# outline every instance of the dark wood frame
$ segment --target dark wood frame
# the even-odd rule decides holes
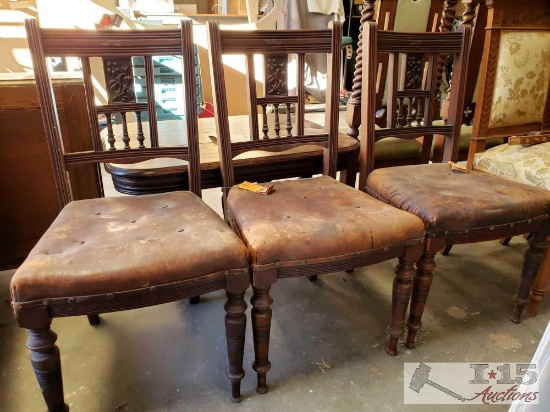
[[[181,158],[189,162],[189,187],[197,196],[201,197],[200,174],[195,90],[192,26],[191,21],[183,21],[178,36],[166,36],[166,32],[161,30],[139,31],[97,31],[40,29],[37,20],[26,20],[25,24],[31,52],[43,117],[43,121],[53,166],[60,203],[62,207],[71,201],[71,194],[68,183],[67,171],[77,164],[89,164],[108,161],[135,162],[162,156]],[[249,285],[248,267],[212,274],[170,284],[93,296],[79,296],[23,302],[13,301],[12,305],[18,325],[29,330],[27,345],[31,352],[31,362],[50,412],[69,411],[64,399],[59,350],[55,343],[57,336],[50,328],[51,320],[56,317],[87,315],[91,324],[97,324],[99,320],[98,313],[103,313],[145,307],[192,297],[215,290],[225,289],[228,299],[225,318],[229,359],[229,376],[232,386],[232,401],[240,401],[240,383],[245,374],[242,368],[246,322],[244,294]],[[183,55],[188,137],[188,147],[159,147],[154,142],[151,148],[117,150],[104,150],[100,141],[88,60],[92,56],[113,56],[144,55],[152,74],[152,55],[174,53]],[[89,113],[89,124],[94,144],[94,151],[71,153],[64,152],[52,86],[46,63],[46,56],[77,56],[82,58]],[[152,137],[157,129],[154,119],[150,124]],[[123,110],[134,110],[135,106],[124,104]],[[154,97],[148,95],[150,100],[154,111]]]
[[[224,181],[224,199],[235,182],[232,158],[243,150],[283,150],[301,144],[319,144],[325,148],[323,175],[335,177],[337,127],[338,119],[338,99],[340,70],[342,26],[340,22],[332,22],[331,30],[315,31],[300,31],[299,37],[294,31],[256,32],[243,34],[239,32],[220,31],[217,23],[208,23],[208,32],[211,70],[216,109],[221,167]],[[328,71],[326,131],[323,135],[276,139],[254,140],[247,144],[231,142],[227,110],[222,54],[229,53],[248,53],[250,62],[253,53],[270,53],[274,51],[299,54],[298,61],[304,61],[304,52],[328,53]],[[414,262],[420,255],[423,249],[423,239],[412,239],[408,241],[350,256],[329,257],[297,262],[278,262],[262,265],[251,265],[251,281],[254,293],[251,299],[255,357],[253,367],[257,374],[257,393],[267,393],[266,376],[271,367],[269,359],[269,340],[272,315],[270,289],[279,278],[306,277],[313,281],[318,275],[366,266],[399,257],[393,289],[393,306],[388,353],[395,354],[398,339],[403,333],[403,326],[414,274]],[[238,228],[228,208],[224,207],[225,217],[238,234]]]

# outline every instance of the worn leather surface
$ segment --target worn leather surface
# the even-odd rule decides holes
[[[450,166],[445,163],[395,167],[374,170],[367,179],[367,190],[381,199],[396,207],[419,216],[425,223],[427,232],[436,232],[486,227],[511,223],[538,217],[550,213],[550,192],[480,172],[463,173],[451,170]]]
[[[326,258],[366,251],[414,239],[422,238],[425,234],[421,219],[385,204],[360,191],[345,185],[329,177],[323,176],[316,178],[275,182],[273,194],[267,195],[260,195],[235,187],[230,190],[228,197],[228,207],[241,236],[250,250],[252,265],[263,265],[281,262]]]
[[[11,282],[12,299],[15,303],[47,298],[82,296],[119,292],[175,282],[231,269],[247,269],[249,265],[248,253],[244,244],[225,222],[199,198],[190,192],[174,192],[144,196],[93,199],[72,202],[65,207],[15,274]]]

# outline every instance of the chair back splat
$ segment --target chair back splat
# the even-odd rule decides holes
[[[324,146],[323,174],[335,177],[337,165],[339,101],[339,82],[340,76],[342,24],[334,21],[329,30],[289,31],[255,31],[251,32],[220,30],[218,22],[208,22],[208,34],[211,72],[216,112],[219,155],[224,189],[224,193],[235,184],[233,158],[242,153],[257,150],[278,152],[305,145]],[[249,102],[250,128],[251,142],[231,142],[222,56],[226,54],[244,54],[246,59],[247,97]],[[325,53],[328,57],[328,73],[326,99],[326,119],[324,132],[313,135],[304,135],[305,111],[305,92],[304,77],[307,53]],[[263,55],[265,72],[265,92],[263,97],[257,97],[254,58],[255,54]],[[296,95],[289,95],[288,86],[288,71],[287,64],[290,55],[297,55],[297,64]],[[273,105],[274,127],[270,130],[267,120],[268,105]],[[292,121],[292,111],[294,107],[295,121]],[[285,114],[281,117],[281,111],[284,107]],[[281,133],[281,122],[285,131]],[[257,109],[261,107],[261,115]]]
[[[372,119],[377,109],[376,102],[377,54],[389,54],[388,67],[387,104],[387,124],[385,129],[376,130],[374,122],[364,123],[361,132],[361,145],[359,187],[364,189],[368,175],[374,170],[374,142],[389,137],[397,137],[403,139],[423,138],[422,145],[422,155],[428,161],[434,135],[445,135],[444,160],[457,160],[463,102],[463,95],[471,32],[471,26],[461,26],[460,31],[451,33],[401,33],[385,31],[378,31],[376,23],[370,22],[363,26],[363,67],[362,105],[361,118]],[[434,106],[438,89],[437,82],[438,56],[442,53],[454,53],[453,86],[449,109],[449,116],[446,125],[433,126],[434,114]],[[398,62],[401,55],[421,54],[426,64],[422,89],[408,89],[406,81],[398,79]]]
[[[30,19],[25,22],[32,57],[45,130],[53,166],[60,207],[64,206],[72,200],[67,172],[82,164],[91,163],[135,163],[159,157],[178,158],[189,162],[189,189],[197,195],[201,195],[200,169],[196,99],[194,76],[192,21],[182,21],[181,30],[107,31],[52,29],[41,29],[37,20]],[[78,57],[82,68],[88,113],[89,127],[93,141],[93,151],[77,152],[67,152],[63,142],[50,75],[46,61],[47,57]],[[187,142],[187,146],[160,147],[157,127],[153,55],[182,55]],[[137,103],[134,90],[132,63],[122,68],[114,59],[129,56],[140,56],[144,59],[147,96],[147,103]],[[95,57],[101,57],[107,72],[114,76],[106,80],[109,97],[108,105],[96,106],[90,60]],[[116,113],[120,113],[123,125],[122,147],[117,147],[117,141],[112,130],[111,119]],[[107,150],[100,136],[98,117],[101,113],[106,116],[108,133]],[[129,137],[126,113],[135,113],[137,133],[135,137]],[[148,112],[148,130],[143,129],[142,112]],[[149,147],[145,147],[146,133],[149,138]]]

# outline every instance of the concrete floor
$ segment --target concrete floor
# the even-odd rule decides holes
[[[410,351],[400,344],[398,357],[391,358],[383,351],[387,341],[384,332],[389,320],[394,261],[356,270],[353,274],[339,273],[323,276],[313,283],[305,279],[283,279],[273,286],[273,318],[271,340],[272,369],[268,375],[269,393],[261,396],[255,393],[255,375],[251,367],[253,356],[251,330],[249,321],[244,362],[247,374],[242,383],[243,402],[237,405],[230,403],[223,317],[224,292],[217,292],[203,297],[200,305],[190,306],[186,301],[131,311],[102,315],[102,324],[97,327],[90,326],[85,317],[55,319],[51,327],[59,336],[66,400],[72,411],[346,411],[462,411],[464,406],[403,406],[403,362],[530,362],[550,317],[550,301],[544,301],[536,318],[525,317],[523,324],[515,325],[509,321],[526,243],[518,236],[505,248],[496,242],[456,246],[448,257],[438,256],[434,281],[424,317],[424,329],[419,332],[417,349]],[[14,271],[0,272],[0,412],[45,411],[45,405],[29,361],[29,353],[25,346],[27,333],[16,326],[9,304],[9,281]],[[204,199],[220,213],[220,190],[205,190]],[[508,405],[490,406],[490,411],[506,411]],[[106,178],[106,193],[116,194]],[[467,411],[488,410],[479,406],[468,406]]]
[[[550,317],[550,303],[544,301],[538,316],[516,325],[509,321],[525,244],[523,239],[516,237],[506,249],[495,242],[455,247],[449,257],[440,256],[417,347],[413,352],[400,345],[398,357],[389,357],[383,350],[386,341],[384,330],[389,320],[394,262],[387,262],[356,271],[352,274],[338,273],[322,276],[314,284],[305,279],[283,279],[273,286],[273,314],[271,358],[273,367],[268,376],[270,391],[267,395],[255,394],[255,376],[251,367],[253,356],[251,330],[248,324],[242,404],[234,405],[229,402],[229,384],[225,375],[226,353],[223,320],[224,292],[217,292],[204,296],[201,305],[191,306],[185,301],[131,311],[103,315],[100,327],[90,327],[85,317],[55,319],[51,328],[58,333],[64,377],[66,398],[73,411],[266,411],[421,411],[464,410],[459,406],[403,406],[403,362],[477,362],[530,361]],[[0,273],[0,411],[44,411],[45,407],[29,361],[29,353],[25,346],[26,332],[16,327],[9,304],[9,283],[13,270]],[[491,406],[492,411],[505,411],[507,406]],[[488,409],[469,405],[468,411]]]

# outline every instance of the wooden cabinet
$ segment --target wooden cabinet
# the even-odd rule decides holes
[[[48,149],[43,127],[35,80],[0,80],[0,269],[15,268],[26,256],[60,211]],[[54,80],[54,88],[65,146],[68,151],[92,148],[82,80],[77,79]],[[92,165],[73,172],[71,178],[74,199],[98,197],[102,191],[97,167]]]

